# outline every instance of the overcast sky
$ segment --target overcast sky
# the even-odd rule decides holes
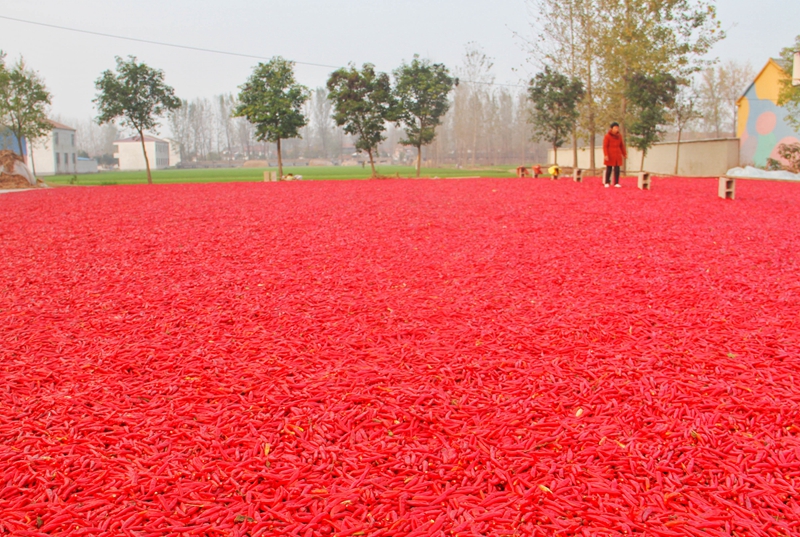
[[[281,55],[290,60],[334,66],[370,62],[388,72],[416,53],[453,67],[460,64],[466,43],[475,42],[494,58],[496,81],[517,84],[534,73],[521,39],[533,38],[533,17],[525,0],[200,0],[0,0],[0,16],[123,36],[260,56]],[[94,82],[103,70],[114,67],[114,57],[131,55],[166,72],[166,79],[180,97],[189,99],[236,91],[250,73],[257,59],[178,49],[32,25],[0,18],[0,49],[7,53],[7,64],[21,56],[43,76],[53,96],[53,112],[67,118],[93,117]],[[720,0],[717,14],[729,37],[715,46],[711,57],[749,61],[758,68],[800,34],[800,0]],[[310,87],[322,86],[332,68],[297,64],[298,81]]]

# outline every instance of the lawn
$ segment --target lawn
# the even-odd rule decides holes
[[[627,177],[622,189],[603,189],[596,178],[584,182],[490,178],[460,180],[128,185],[104,188],[57,188],[0,195],[0,535],[407,536],[792,536],[800,533],[800,258],[800,184],[739,180],[736,201],[718,199],[716,180],[656,178],[652,191],[639,191]]]
[[[201,169],[191,170],[173,169],[152,171],[154,183],[195,183],[218,182],[262,182],[265,170],[277,171],[277,168],[221,168],[219,169]],[[138,172],[120,172],[116,171],[75,176],[63,175],[43,178],[48,184],[57,185],[73,184],[84,185],[116,185],[146,183],[146,173],[142,171]],[[302,175],[304,180],[322,180],[365,179],[371,176],[370,168],[332,166],[330,167],[285,167],[284,174],[291,173]],[[420,173],[424,177],[458,177],[471,176],[512,177],[511,166],[496,166],[476,169],[436,168],[423,168]],[[378,166],[378,174],[387,177],[415,177],[416,173],[415,168],[406,166]]]

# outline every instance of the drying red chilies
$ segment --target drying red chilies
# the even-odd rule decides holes
[[[0,535],[299,535],[303,536],[504,535],[799,535],[800,377],[800,188],[789,183],[743,182],[734,203],[718,199],[712,179],[655,179],[653,191],[602,189],[598,183],[516,179],[320,182],[140,186],[49,189],[0,197]]]

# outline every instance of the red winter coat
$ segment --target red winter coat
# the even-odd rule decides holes
[[[614,134],[610,131],[604,136],[603,144],[604,162],[606,166],[623,166],[623,158],[627,158],[627,151],[623,140],[621,134]]]

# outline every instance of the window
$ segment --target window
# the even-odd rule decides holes
[[[54,145],[58,145],[59,143],[59,141],[58,132],[54,132],[53,137]]]
[[[73,165],[76,164],[76,155],[74,152],[72,155],[72,161]]]
[[[56,153],[56,163],[58,167],[60,164],[60,154],[58,153]]]
[[[74,147],[75,145],[75,135],[73,134],[71,134],[71,146]]]
[[[67,165],[69,164],[69,155],[70,154],[66,153],[64,155],[64,164]]]

